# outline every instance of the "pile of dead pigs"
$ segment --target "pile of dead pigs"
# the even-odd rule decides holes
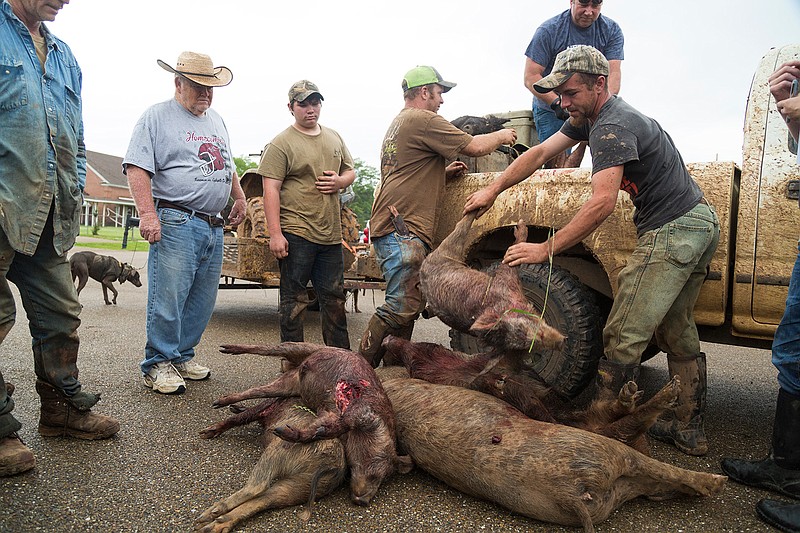
[[[257,421],[265,428],[264,451],[244,488],[208,508],[195,522],[195,530],[210,532],[228,531],[242,520],[265,509],[308,503],[301,517],[310,518],[313,502],[338,488],[348,476],[352,502],[368,506],[388,475],[407,472],[415,465],[456,489],[470,495],[492,501],[516,513],[542,521],[594,530],[594,524],[603,521],[622,503],[640,496],[663,499],[680,495],[709,496],[721,492],[727,477],[677,468],[648,457],[645,433],[661,412],[674,402],[681,387],[676,377],[646,403],[637,406],[641,393],[633,382],[626,383],[615,397],[598,396],[587,408],[575,409],[519,365],[519,350],[529,347],[531,340],[552,346],[564,340],[559,333],[540,321],[522,293],[516,274],[510,267],[501,266],[491,275],[467,268],[451,258],[459,255],[472,220],[468,216],[423,264],[420,280],[431,310],[451,327],[475,333],[494,348],[491,352],[469,357],[431,343],[416,343],[393,337],[384,340],[385,360],[399,363],[374,370],[362,356],[347,350],[306,343],[285,343],[277,346],[225,345],[221,351],[232,354],[253,353],[284,358],[284,374],[269,384],[218,398],[214,407],[230,406],[234,415],[202,431],[203,438],[214,438],[230,428]],[[479,288],[475,296],[447,289],[450,283]],[[239,402],[259,398],[263,400],[245,408]],[[475,324],[491,324],[482,333]],[[503,313],[512,308],[531,313]]]

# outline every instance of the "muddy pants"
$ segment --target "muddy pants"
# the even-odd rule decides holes
[[[4,340],[15,322],[16,312],[15,302],[8,281],[14,283],[18,289],[29,322],[34,360],[34,368],[37,378],[49,383],[71,396],[78,393],[81,388],[78,378],[77,360],[79,341],[77,330],[80,324],[79,314],[81,309],[72,279],[68,260],[66,254],[58,256],[53,249],[52,215],[45,226],[37,248],[33,256],[17,253],[12,249],[4,232],[0,229],[0,344]],[[11,415],[14,405],[13,401],[7,396],[3,376],[0,372],[0,438],[20,429],[20,423]]]
[[[377,308],[375,314],[391,327],[397,329],[412,323],[424,309],[426,304],[420,288],[419,273],[423,260],[432,251],[421,239],[412,234],[404,236],[394,232],[393,233],[373,239],[372,243],[386,284],[385,303]]]
[[[719,239],[719,223],[715,212],[710,206],[700,203],[684,215],[656,229],[644,233],[638,239],[636,248],[618,277],[618,290],[603,333],[605,357],[611,361],[627,364],[639,363],[642,353],[654,335],[660,349],[673,356],[694,356],[700,352],[699,338],[693,315],[693,309]]]
[[[784,314],[774,336],[772,347],[772,361],[778,372],[778,380],[781,388],[795,396],[800,396],[800,255],[799,253],[791,275]]]
[[[340,244],[332,245],[317,244],[290,233],[283,233],[289,244],[289,252],[286,258],[279,260],[280,276],[280,302],[279,306],[281,337],[281,342],[300,342],[304,341],[303,320],[306,308],[309,304],[307,284],[310,280],[319,301],[323,340],[326,345],[349,349],[350,345],[345,312],[344,271],[342,248]]]

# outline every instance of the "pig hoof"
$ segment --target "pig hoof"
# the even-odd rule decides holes
[[[640,393],[637,398],[638,387],[636,383],[632,381],[628,381],[620,390],[618,397],[618,402],[624,406],[631,409],[635,406],[636,399],[642,395]]]

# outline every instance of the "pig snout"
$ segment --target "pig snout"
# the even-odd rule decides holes
[[[562,349],[564,345],[565,337],[557,330],[541,321],[540,320],[537,326],[539,331],[536,331],[536,341],[540,343],[546,348],[551,349]]]
[[[362,506],[368,506],[376,494],[381,484],[383,477],[378,478],[354,471],[351,464],[351,483],[350,490],[352,503]]]

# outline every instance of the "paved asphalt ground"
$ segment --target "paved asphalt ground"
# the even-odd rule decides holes
[[[143,387],[137,366],[143,350],[146,288],[122,284],[117,306],[104,306],[100,284],[90,279],[82,295],[80,377],[87,391],[103,393],[96,410],[121,420],[121,432],[112,440],[92,442],[38,436],[38,410],[27,322],[20,304],[17,324],[3,345],[0,364],[6,380],[17,384],[15,416],[24,424],[20,434],[38,458],[34,471],[0,481],[0,532],[48,531],[139,532],[191,531],[193,520],[209,505],[241,488],[260,454],[257,425],[237,428],[213,440],[200,440],[197,432],[227,415],[209,406],[220,395],[270,381],[278,374],[278,361],[253,355],[227,356],[217,352],[222,343],[278,343],[277,290],[221,290],[210,324],[198,349],[197,360],[213,368],[209,381],[189,382],[187,392],[179,396],[161,396]],[[436,531],[540,532],[575,531],[516,516],[495,505],[463,495],[418,470],[385,481],[372,505],[364,509],[351,504],[345,487],[318,503],[309,522],[300,521],[298,507],[265,512],[247,521],[237,530],[254,532],[321,531],[353,532]],[[777,389],[768,351],[707,344],[709,383],[707,428],[712,452],[704,458],[688,457],[661,443],[653,444],[653,455],[660,460],[699,471],[719,473],[719,460],[727,455],[761,459],[768,449]],[[606,521],[597,525],[597,532],[668,531],[672,532],[769,531],[755,516],[754,504],[769,493],[729,483],[721,495],[708,499],[682,499],[660,502],[639,499],[627,503]],[[348,303],[351,345],[355,347],[375,305],[381,302],[382,292],[360,294],[358,314]],[[666,359],[661,354],[643,366],[641,386],[651,394],[667,381]],[[448,343],[447,330],[438,320],[423,321],[414,332],[414,340]],[[125,250],[106,253],[139,267],[145,267],[147,253]],[[307,313],[306,341],[321,342],[318,313]]]

